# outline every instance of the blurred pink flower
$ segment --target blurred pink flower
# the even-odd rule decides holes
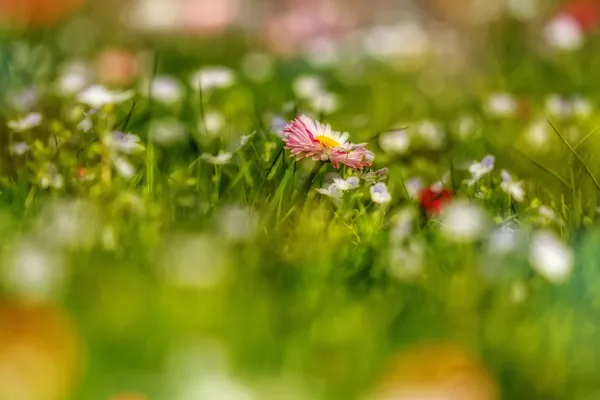
[[[299,159],[310,157],[314,160],[321,161],[330,161],[334,168],[339,168],[341,163],[353,168],[363,168],[371,165],[374,157],[373,153],[367,150],[363,144],[353,144],[348,141],[349,134],[333,131],[329,124],[323,124],[304,115],[301,115],[289,123],[284,130],[284,134],[283,141],[286,143],[285,148],[291,151],[291,155]]]
[[[101,83],[105,85],[127,85],[134,81],[139,72],[139,63],[135,55],[127,49],[111,48],[102,52],[97,58],[96,65],[98,77]]]
[[[239,4],[238,0],[187,0],[181,10],[180,21],[184,30],[197,34],[204,35],[211,35],[220,33],[229,27],[234,21],[238,15],[239,9]]]
[[[293,54],[312,41],[317,39],[337,37],[354,26],[356,22],[354,16],[344,9],[337,3],[330,0],[314,1],[294,2],[285,10],[270,17],[266,23],[264,30],[265,38],[275,52],[282,54]]]

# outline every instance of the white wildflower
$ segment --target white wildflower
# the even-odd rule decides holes
[[[406,207],[394,215],[392,219],[393,223],[392,228],[390,232],[390,241],[392,245],[398,244],[402,242],[412,234],[414,229],[414,222],[417,217],[417,213],[414,207]]]
[[[493,230],[489,236],[487,242],[487,251],[493,255],[504,255],[509,253],[516,249],[519,244],[518,232],[515,226],[508,224],[504,224]]]
[[[30,147],[27,143],[23,142],[15,142],[10,148],[11,153],[15,155],[21,156],[23,155],[30,150]]]
[[[358,188],[360,183],[360,178],[356,176],[352,176],[346,179],[340,179],[336,178],[335,177],[334,182],[338,187],[341,191],[345,191],[353,189]]]
[[[500,185],[501,189],[506,193],[510,195],[515,201],[519,202],[523,202],[525,197],[525,192],[522,181],[514,181],[510,173],[503,169],[501,172],[502,181]]]
[[[431,149],[439,149],[444,145],[445,141],[445,133],[441,126],[433,122],[428,121],[424,121],[417,126],[416,133]]]
[[[556,213],[552,209],[547,206],[543,205],[539,205],[538,212],[540,216],[547,220],[551,221],[555,221],[557,218]]]
[[[244,385],[223,373],[217,372],[213,372],[205,375],[200,379],[196,379],[190,380],[176,400],[198,400],[202,399],[219,400],[259,400],[254,392]]]
[[[231,69],[224,67],[219,66],[215,67],[204,67],[192,75],[191,82],[192,88],[196,90],[209,91],[215,89],[224,89],[233,85],[235,81],[235,74]]]
[[[411,139],[409,133],[404,129],[400,129],[387,132],[382,134],[379,139],[379,145],[384,151],[389,153],[406,154],[410,148],[411,144]]]
[[[441,226],[441,231],[450,239],[457,242],[472,242],[480,238],[487,228],[488,222],[485,213],[480,207],[461,200],[457,200],[449,204],[443,209],[440,220]]]
[[[151,81],[148,94],[152,99],[165,104],[174,104],[181,100],[183,93],[183,88],[181,83],[176,79],[170,76],[157,76]]]
[[[405,189],[408,195],[408,197],[414,200],[418,199],[424,187],[423,183],[421,179],[417,177],[414,177],[405,182]]]
[[[334,183],[331,183],[325,187],[316,189],[318,193],[334,199],[338,199],[341,198],[341,191],[338,185]]]
[[[91,131],[93,127],[93,123],[91,117],[87,116],[77,124],[77,129],[78,129],[83,132],[86,133]]]
[[[468,170],[472,175],[471,179],[466,180],[465,183],[469,186],[471,186],[478,182],[481,178],[488,174],[494,169],[495,165],[495,157],[492,155],[488,155],[479,162],[473,162],[468,168]]]
[[[82,91],[91,84],[93,77],[93,72],[91,67],[87,64],[81,61],[73,61],[62,66],[56,85],[58,93],[65,96],[71,96]]]
[[[209,111],[205,113],[203,121],[200,122],[200,128],[204,127],[205,130],[200,129],[210,135],[214,135],[220,132],[224,125],[225,121],[223,117],[219,112],[213,111]]]
[[[62,259],[60,255],[50,250],[40,243],[33,240],[21,240],[9,252],[1,269],[2,281],[8,291],[33,301],[44,301],[56,298],[61,292],[64,284],[65,276]]]
[[[118,156],[111,159],[111,160],[115,169],[119,175],[126,179],[132,179],[136,172],[134,167],[128,160],[123,157]]]
[[[218,165],[224,165],[230,163],[233,157],[233,156],[230,152],[220,151],[217,155],[213,155],[208,153],[204,153],[201,155],[201,159],[211,164]]]
[[[99,85],[94,85],[79,93],[77,97],[80,102],[94,108],[100,108],[106,105],[112,105],[121,103],[130,100],[134,95],[133,90],[130,90],[122,92],[117,92],[111,91],[104,87]]]
[[[371,200],[375,203],[382,204],[386,204],[391,202],[392,198],[389,192],[386,183],[380,182],[370,187]]]
[[[22,132],[30,130],[40,125],[43,119],[42,115],[39,113],[31,113],[18,120],[13,120],[8,122],[7,125],[10,129],[16,132]]]
[[[111,135],[104,137],[104,144],[114,151],[121,153],[128,154],[132,154],[138,151],[143,149],[143,145],[141,143],[141,139],[136,135],[130,133],[126,134],[118,131],[114,131]]]
[[[288,121],[282,117],[280,116],[274,116],[271,120],[271,128],[272,132],[276,134],[278,136],[283,138],[284,136],[284,131],[287,125],[288,125]]]
[[[546,112],[550,116],[558,118],[568,118],[571,114],[571,105],[569,101],[560,96],[556,94],[552,94],[546,98],[545,103]]]
[[[587,99],[580,97],[575,97],[571,103],[572,112],[574,116],[578,117],[585,118],[590,116],[593,110],[592,104]]]
[[[529,259],[533,269],[541,275],[553,283],[562,283],[568,279],[572,271],[574,264],[574,254],[572,250],[551,231],[544,230],[535,233],[530,243]]]
[[[530,145],[536,149],[539,150],[545,149],[547,147],[549,140],[551,136],[548,123],[544,120],[540,120],[538,121],[534,121],[529,127],[525,133],[525,138],[529,145]]]
[[[314,110],[320,113],[330,114],[336,112],[340,108],[341,100],[340,96],[336,94],[328,92],[321,92],[323,93],[318,93],[311,97],[311,103]]]
[[[55,164],[48,163],[40,173],[39,177],[40,185],[43,189],[52,188],[57,189],[61,189],[64,185],[64,178],[59,172]]]
[[[308,75],[304,75],[299,77],[294,80],[292,88],[297,98],[304,99],[311,99],[315,96],[320,94],[324,92],[322,82],[320,78],[316,76]]]
[[[515,115],[518,107],[515,98],[511,95],[507,93],[497,93],[490,96],[487,100],[485,107],[487,112],[490,116],[507,118]]]
[[[544,29],[544,36],[547,43],[554,48],[558,50],[571,51],[581,48],[584,42],[584,33],[576,20],[572,17],[565,14],[560,14],[549,22]]]

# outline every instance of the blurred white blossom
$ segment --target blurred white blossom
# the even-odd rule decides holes
[[[320,78],[316,76],[310,75],[303,75],[296,78],[293,83],[292,88],[297,98],[304,99],[311,99],[316,96],[324,92],[323,84]]]
[[[485,104],[485,108],[487,112],[490,116],[507,118],[515,115],[518,107],[516,99],[511,94],[505,93],[496,93],[489,96]]]
[[[30,146],[27,143],[23,142],[14,142],[10,148],[11,153],[15,155],[21,156],[23,155],[30,150]]]
[[[441,231],[451,240],[458,242],[472,242],[479,239],[485,232],[488,226],[488,221],[485,212],[478,206],[462,200],[457,200],[445,206],[440,217]]]
[[[419,177],[414,177],[405,182],[405,189],[407,193],[409,198],[414,199],[418,199],[421,193],[424,188],[424,185],[422,181]]]
[[[566,14],[560,14],[546,24],[543,32],[546,41],[549,45],[558,50],[571,51],[581,48],[584,42],[584,33],[576,20],[572,17]]]
[[[125,158],[121,156],[116,156],[111,159],[113,165],[115,169],[119,175],[126,179],[131,179],[135,175],[136,171],[133,165]]]
[[[82,91],[92,83],[93,75],[92,68],[86,63],[82,61],[76,60],[63,65],[56,82],[56,88],[59,94],[66,96],[72,96]]]
[[[180,81],[173,77],[169,76],[157,76],[149,83],[149,90],[145,89],[147,93],[152,99],[165,104],[174,104],[181,100],[183,93],[183,87]]]
[[[219,133],[222,129],[225,123],[223,116],[219,112],[215,111],[209,111],[204,114],[204,117],[202,121],[200,121],[200,126],[205,128],[200,130],[210,135],[214,135]]]
[[[506,193],[510,195],[515,201],[519,202],[523,202],[525,197],[525,192],[522,181],[515,181],[509,172],[503,169],[501,172],[502,181],[500,185],[501,189]]]
[[[541,275],[553,283],[562,283],[568,279],[574,266],[574,254],[571,248],[564,243],[556,234],[551,231],[543,230],[535,233],[532,238],[530,243],[529,260],[533,269]]]
[[[29,300],[42,301],[53,299],[60,294],[63,288],[66,275],[61,255],[45,246],[41,243],[30,239],[21,239],[9,251],[0,270],[2,277],[2,282],[8,291],[23,297]]]
[[[340,107],[341,103],[341,99],[339,95],[329,92],[321,92],[316,94],[310,98],[312,106],[314,110],[320,113],[324,113],[329,114],[336,112]]]
[[[235,74],[230,68],[219,66],[207,67],[201,69],[194,73],[191,79],[191,84],[193,89],[198,90],[209,91],[215,89],[224,89],[232,86],[235,82]]]
[[[119,131],[115,131],[110,135],[106,135],[103,139],[104,144],[112,150],[119,153],[128,154],[132,154],[138,151],[143,150],[140,137],[134,134],[130,133],[125,134],[125,133]]]
[[[78,101],[93,108],[100,108],[106,105],[112,105],[121,103],[129,100],[134,97],[134,91],[130,90],[122,92],[111,91],[104,87],[99,85],[93,85],[78,94]]]
[[[351,176],[346,179],[336,178],[334,178],[334,182],[338,187],[341,191],[345,191],[358,188],[360,183],[360,178],[356,176]]]
[[[404,129],[398,129],[388,132],[384,133],[380,136],[379,140],[379,144],[383,151],[388,153],[405,154],[409,151],[411,144],[411,139],[409,133]]]
[[[29,114],[22,118],[18,120],[12,120],[7,123],[7,126],[12,130],[16,132],[23,132],[34,128],[40,125],[43,119],[42,114],[33,112]]]
[[[220,151],[217,155],[213,155],[208,153],[204,153],[201,155],[201,159],[211,164],[218,165],[223,165],[227,164],[231,162],[233,156],[232,154],[228,152]]]
[[[334,183],[329,183],[331,184],[327,184],[324,188],[320,188],[316,189],[318,193],[324,195],[333,199],[337,199],[341,198],[342,191],[340,189],[338,185]]]
[[[55,164],[51,163],[47,163],[44,167],[39,173],[39,178],[40,186],[45,189],[49,188],[58,189],[63,188],[64,184],[64,178],[59,172]]]
[[[439,124],[429,121],[423,121],[417,125],[416,134],[426,143],[429,148],[434,149],[439,149],[444,145],[446,137],[445,132]]]

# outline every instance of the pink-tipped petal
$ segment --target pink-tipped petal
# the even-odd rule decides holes
[[[339,168],[340,164],[344,164],[351,168],[356,169],[361,169],[365,167],[371,167],[374,157],[373,153],[363,147],[358,147],[351,150],[346,151],[338,150],[333,150],[329,156],[329,160],[335,168]]]
[[[311,120],[304,116],[300,116],[292,121],[285,127],[283,141],[286,143],[285,148],[291,151],[292,155],[299,159],[307,157],[313,157],[321,153],[322,149],[320,143],[314,139],[314,132],[310,131],[317,128]]]

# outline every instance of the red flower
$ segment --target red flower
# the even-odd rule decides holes
[[[596,0],[571,0],[566,3],[562,10],[563,13],[573,18],[580,26],[585,31],[597,28],[600,24],[600,2]]]
[[[419,201],[420,205],[427,213],[432,214],[438,214],[441,212],[443,205],[451,200],[453,196],[453,192],[451,189],[443,188],[441,190],[434,188],[430,186],[426,188],[421,191]]]
[[[76,173],[79,178],[83,178],[86,174],[86,169],[83,167],[78,167]]]

